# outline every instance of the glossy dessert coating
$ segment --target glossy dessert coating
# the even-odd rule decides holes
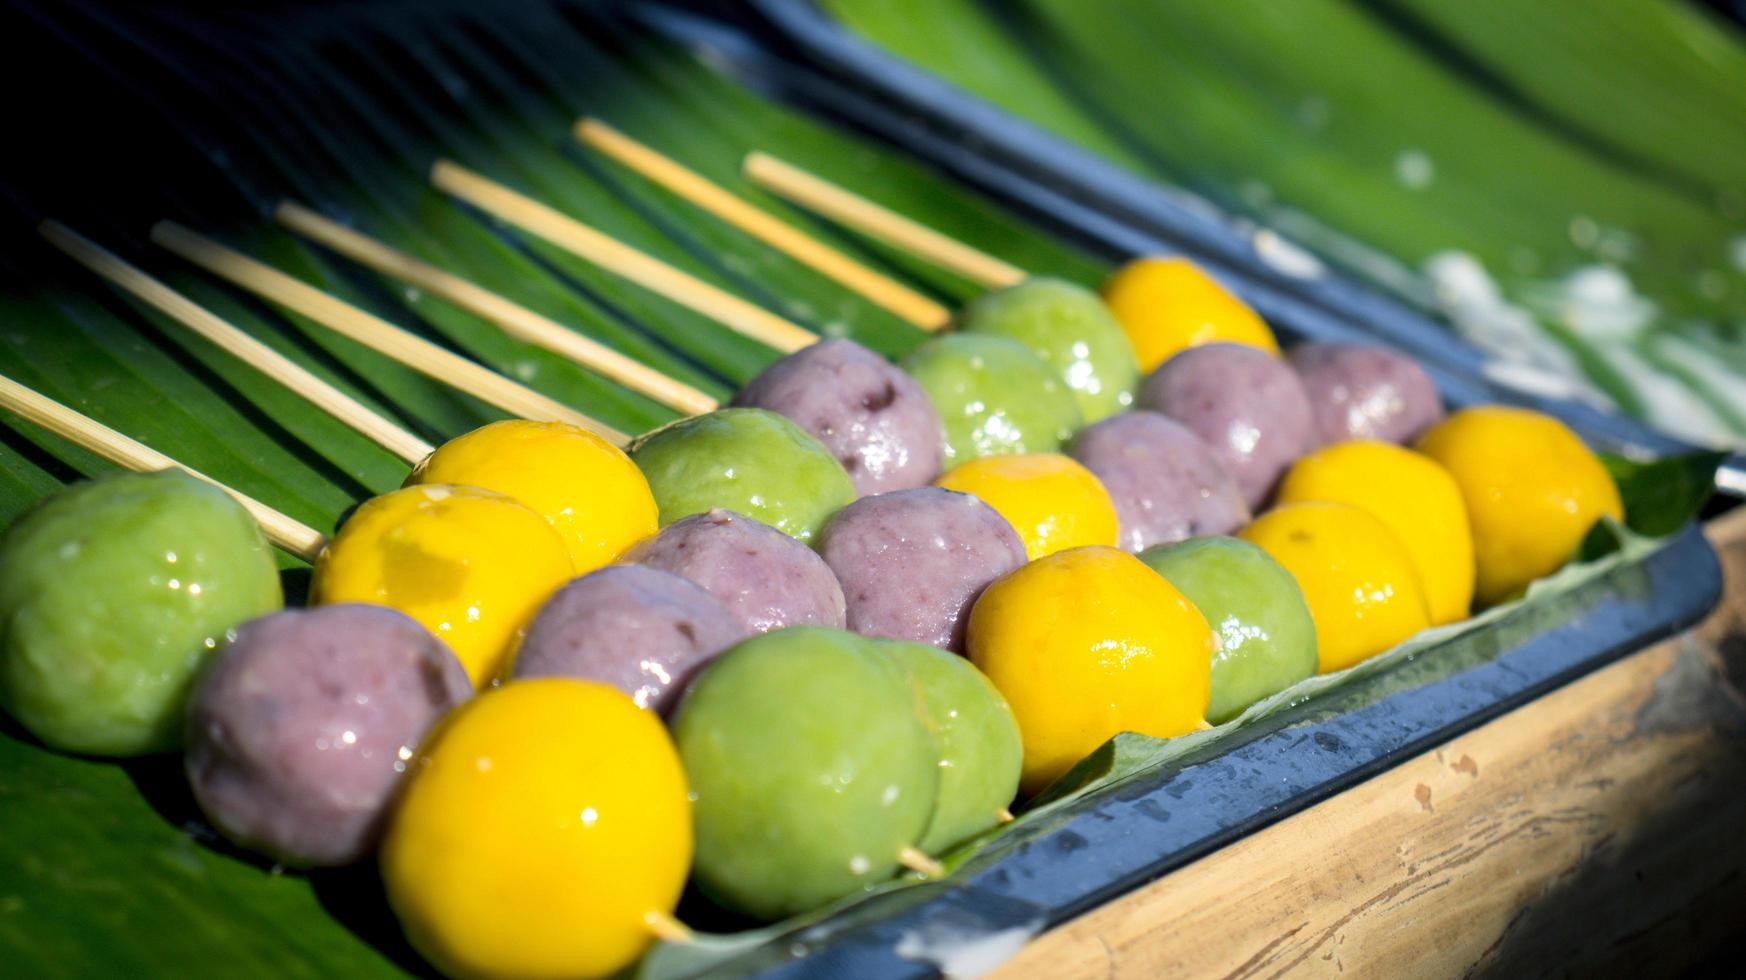
[[[932,486],[866,497],[839,512],[821,532],[817,548],[840,582],[845,596],[847,628],[863,635],[915,641],[962,652],[965,626],[974,600],[990,582],[1026,562],[1024,543],[1005,518],[975,496]]]
[[[1279,478],[1296,459],[1315,448],[1321,441],[1307,396],[1295,372],[1282,360],[1247,344],[1215,343],[1190,348],[1171,357],[1143,382],[1138,404],[1181,422],[1204,441],[1234,479],[1252,511],[1267,502]]]
[[[790,626],[808,625],[841,628],[846,618],[843,591],[827,563],[809,547],[765,524],[724,510],[713,510],[681,519],[626,553],[622,560],[664,570],[694,582],[727,607],[749,632],[763,632]]]
[[[997,825],[1016,794],[1023,762],[1022,738],[1013,713],[991,682],[965,658],[922,643],[885,641],[878,648],[906,669],[922,700],[922,712],[938,750],[939,788],[927,831],[915,846],[930,855],[943,853],[968,838]]]
[[[1072,390],[1049,365],[1023,344],[1011,338],[987,334],[953,333],[931,340],[910,353],[901,364],[921,384],[940,415],[945,430],[944,467],[948,469],[974,459],[998,455],[1056,451],[1084,422]]]
[[[475,686],[482,686],[498,675],[506,656],[517,646],[524,628],[547,598],[575,574],[571,555],[562,537],[542,515],[506,495],[470,486],[416,484],[368,500],[352,513],[317,559],[310,590],[310,603],[366,602],[403,611],[442,639],[457,654]]]
[[[449,648],[406,615],[370,604],[342,604],[276,613],[244,624],[202,679],[191,702],[184,769],[199,806],[218,830],[234,842],[293,866],[334,866],[358,861],[375,849],[394,791],[424,734],[444,713],[473,694],[464,669]]]
[[[1320,438],[1328,443],[1361,438],[1408,445],[1443,417],[1441,401],[1432,380],[1413,359],[1380,346],[1351,344],[1311,343],[1297,346],[1287,355],[1302,383],[1315,416]]]
[[[690,515],[718,508],[743,514],[803,541],[809,541],[820,525],[838,509],[856,498],[855,486],[829,449],[794,422],[775,412],[757,408],[728,408],[684,419],[644,435],[631,446],[630,455],[646,477],[658,505],[662,528]]]
[[[1140,372],[1133,347],[1104,301],[1091,290],[1060,279],[1036,277],[1010,287],[986,293],[966,305],[957,318],[958,330],[1007,337],[1021,342],[1051,367],[1073,394],[1085,422],[1095,422],[1131,407]]]
[[[412,471],[405,485],[440,484],[474,486],[504,494],[544,516],[563,539],[578,575],[611,562],[625,549],[657,528],[657,507],[646,479],[624,452],[594,432],[566,423],[513,419],[488,424],[444,443]]]
[[[1196,536],[1228,534],[1248,522],[1251,513],[1233,478],[1202,440],[1182,424],[1156,412],[1136,411],[1118,415],[1080,431],[1067,452],[1097,476],[1115,504],[1119,525],[1119,546],[1131,552]]]
[[[560,588],[535,617],[514,660],[511,675],[516,678],[566,676],[608,684],[628,694],[640,706],[664,713],[674,705],[687,682],[711,657],[747,636],[750,630],[723,604],[697,584],[674,573],[644,565],[617,565],[599,569]]]
[[[185,702],[192,681],[236,625],[282,606],[280,579],[272,552],[249,513],[220,489],[177,471],[147,475],[119,474],[74,484],[49,498],[14,522],[0,541],[0,705],[43,743],[65,751],[124,756],[175,749],[182,743]]]
[[[1294,576],[1257,546],[1232,537],[1204,537],[1150,549],[1138,557],[1169,581],[1200,611],[1220,640],[1213,658],[1208,721],[1217,724],[1231,720],[1252,704],[1316,673],[1317,645],[1314,621]]]
[[[867,639],[844,631],[798,628],[757,636],[727,651],[699,676],[676,712],[671,726],[694,797],[697,835],[693,881],[702,892],[725,907],[761,920],[779,920],[893,876],[902,850],[919,842],[931,817],[939,784],[939,750],[921,714],[921,700],[906,670]]]
[[[878,354],[849,340],[828,338],[777,361],[739,391],[734,405],[766,409],[788,417],[820,442],[837,458],[860,496],[926,485],[939,473],[944,438],[941,421],[925,391],[914,379]]]
[[[650,916],[670,916],[685,882],[692,851],[692,808],[675,746],[658,717],[607,685],[566,678],[513,680],[462,705],[421,746],[383,843],[379,870],[391,906],[412,946],[449,977],[600,978],[620,975],[655,942]]]

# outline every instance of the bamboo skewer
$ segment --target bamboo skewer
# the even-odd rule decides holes
[[[755,206],[650,147],[635,140],[596,118],[583,118],[574,125],[574,137],[733,226],[823,274],[875,304],[930,332],[948,326],[952,315],[945,306],[854,259]]]
[[[670,913],[653,910],[644,914],[644,921],[653,936],[663,942],[682,945],[694,942],[695,938],[693,931]]]
[[[503,221],[508,222],[640,286],[782,352],[788,354],[816,342],[819,336],[789,321],[620,242],[552,208],[450,161],[440,159],[431,170],[432,185]]]
[[[514,336],[557,354],[687,415],[704,413],[719,408],[719,402],[711,396],[493,292],[397,250],[296,203],[282,202],[275,212],[278,221],[291,230],[379,272],[444,299]]]
[[[898,862],[901,866],[926,878],[936,878],[944,875],[944,867],[940,862],[913,846],[906,845],[900,848],[898,855]]]
[[[272,543],[293,555],[313,563],[327,541],[319,532],[256,500],[174,460],[129,437],[106,426],[7,377],[0,376],[0,405],[34,424],[124,468],[145,473],[177,469],[223,490],[249,511]]]
[[[589,429],[621,446],[629,441],[626,436],[559,402],[417,336],[288,275],[167,220],[154,226],[150,235],[155,242],[222,278],[314,321],[438,381],[483,400],[515,416],[542,421],[559,421]]]
[[[407,462],[417,463],[430,453],[434,447],[335,388],[239,328],[202,307],[57,221],[44,221],[38,230],[46,240],[105,280],[136,297],[287,388]]]
[[[758,151],[745,157],[742,167],[745,176],[760,187],[844,226],[933,263],[989,289],[1006,288],[1024,281],[1030,275],[1024,270],[963,243],[779,159]]]

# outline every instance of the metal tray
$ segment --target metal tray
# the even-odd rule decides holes
[[[790,977],[933,977],[952,956],[999,956],[1024,940],[1520,706],[1596,668],[1677,632],[1700,619],[1720,598],[1720,570],[1713,550],[1693,525],[1646,559],[1618,567],[1572,591],[1519,609],[1510,616],[1241,730],[1217,746],[1074,800],[1018,834],[1017,846],[985,858],[975,858],[941,882],[888,893],[812,926],[796,929],[714,965],[712,972]]]

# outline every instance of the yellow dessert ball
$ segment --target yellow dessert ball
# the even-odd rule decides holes
[[[1118,269],[1103,285],[1102,294],[1133,345],[1143,372],[1150,372],[1180,350],[1212,342],[1244,343],[1277,354],[1278,344],[1267,324],[1247,305],[1187,258],[1139,258]]]
[[[968,654],[1006,699],[1020,726],[1023,748],[1022,790],[1027,794],[1038,792],[1111,737],[1127,731],[1167,738],[1201,728],[1209,702],[1211,663],[1217,641],[1203,616],[1175,587],[1136,558],[1114,547],[1092,546],[1062,551],[1034,561],[992,583],[974,606],[968,629]]]
[[[1279,504],[1318,501],[1344,503],[1359,507],[1379,519],[1405,547],[1420,577],[1433,626],[1457,621],[1469,615],[1474,592],[1475,566],[1473,541],[1465,502],[1453,477],[1440,464],[1426,456],[1389,443],[1357,439],[1326,447],[1299,460],[1288,472],[1276,495]]]
[[[936,480],[937,486],[974,495],[984,501],[1010,523],[1025,545],[1027,557],[1033,560],[1070,548],[1092,545],[1113,545],[1117,543],[1118,523],[1115,507],[1107,491],[1092,472],[1068,456],[1048,453],[985,457],[959,465]]]
[[[483,426],[443,444],[413,470],[405,485],[454,484],[477,486],[509,496],[544,516],[564,540],[578,576],[610,563],[633,544],[656,531],[658,512],[654,497],[642,473],[623,451],[592,431],[567,423],[507,420]]]
[[[1495,604],[1514,595],[1534,580],[1557,570],[1574,555],[1586,534],[1602,516],[1623,519],[1623,507],[1616,484],[1600,461],[1572,431],[1552,417],[1528,410],[1502,406],[1480,406],[1459,411],[1427,432],[1416,447],[1450,471],[1466,502],[1474,538],[1477,566],[1476,597],[1481,604]]]
[[[659,719],[610,686],[566,678],[513,681],[458,707],[421,746],[386,833],[379,861],[388,899],[411,944],[440,970],[452,976],[539,978],[601,977],[615,973],[635,961],[654,941],[651,920],[671,915],[685,882],[693,847],[691,804],[677,752]]]
[[[1345,503],[1311,502],[1282,505],[1257,519],[1238,534],[1264,550],[1296,577],[1315,625],[1320,673],[1344,669],[1394,646],[1430,625],[1429,613],[1417,572],[1405,547],[1378,518],[1357,507]]]
[[[432,484],[408,487],[368,500],[354,512],[317,558],[310,593],[311,604],[360,602],[392,607],[413,618],[446,642],[461,661],[476,687],[493,679],[507,653],[518,643],[527,623],[545,600],[574,574],[570,554],[547,520],[508,496],[475,487]]]

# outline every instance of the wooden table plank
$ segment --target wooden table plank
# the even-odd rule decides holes
[[[1746,508],[1707,529],[1723,556],[1727,583],[1722,608],[1694,632],[1646,649],[1041,936],[997,972],[997,976],[1099,977],[1336,975],[1355,971],[1368,976],[1541,975],[1639,970],[1662,976],[1699,964],[1746,928],[1746,588]]]

